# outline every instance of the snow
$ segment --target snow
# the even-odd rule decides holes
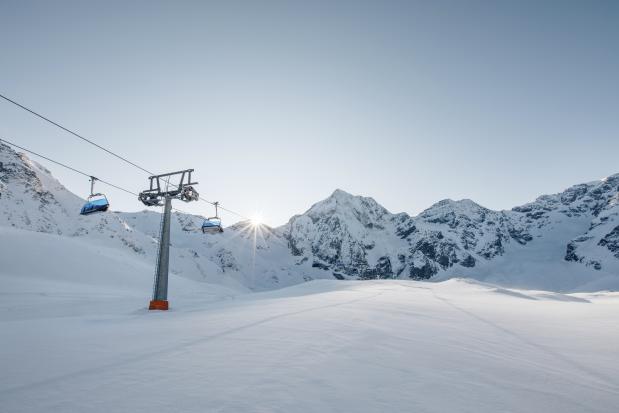
[[[564,260],[565,250],[564,240],[570,240],[588,229],[590,220],[582,217],[566,218],[557,215],[554,219],[554,225],[544,229],[544,236],[536,237],[525,246],[516,245],[506,251],[504,255],[497,257],[490,261],[481,262],[474,268],[467,269],[461,268],[454,268],[437,277],[436,280],[443,280],[456,276],[465,277],[517,288],[536,288],[554,291],[580,291],[619,290],[619,278],[615,271],[596,271],[590,268]]]
[[[135,412],[159,410],[190,412],[533,412],[615,412],[619,402],[619,293],[601,290],[619,290],[619,264],[617,232],[619,174],[598,182],[574,186],[560,194],[544,196],[513,211],[491,211],[468,200],[443,200],[416,217],[390,213],[371,198],[353,196],[339,189],[281,228],[252,228],[245,221],[226,228],[224,234],[205,235],[198,231],[203,217],[173,213],[169,299],[170,312],[148,312],[161,214],[150,210],[137,213],[109,212],[83,217],[76,214],[83,200],[65,189],[45,168],[0,144],[0,367],[0,410],[4,412]],[[395,273],[403,279],[375,281],[333,281],[333,271],[345,270],[344,279],[368,274],[378,265],[385,275]],[[428,283],[408,280],[409,270],[426,266],[439,270]],[[476,256],[474,268],[460,265],[468,254]],[[573,245],[574,259],[566,261],[566,245]]]
[[[114,249],[122,256],[130,255],[133,261],[137,260],[146,266],[152,267],[156,259],[158,236],[161,220],[160,210],[146,210],[135,213],[128,213],[113,211],[85,216],[77,215],[84,201],[69,191],[42,166],[26,157],[11,150],[7,145],[0,145],[0,228],[18,228],[40,233],[55,234],[91,246]],[[266,290],[295,284],[311,278],[332,276],[312,268],[309,264],[297,267],[284,239],[275,235],[266,226],[255,231],[245,222],[227,228],[223,234],[203,235],[200,228],[204,218],[199,216],[173,213],[171,227],[172,234],[170,271],[188,278],[218,284],[237,289]],[[0,231],[0,243],[10,242],[2,237]],[[110,196],[111,208],[114,208],[113,197]]]
[[[373,412],[396,411],[532,412],[614,412],[619,404],[619,331],[615,326],[619,307],[619,292],[566,294],[544,291],[516,290],[459,278],[437,283],[396,280],[356,281],[318,280],[268,292],[254,293],[170,275],[170,312],[147,312],[153,268],[128,252],[123,257],[113,248],[92,246],[75,239],[14,229],[0,229],[3,242],[0,250],[2,297],[0,304],[0,366],[0,398],[3,412],[79,411],[90,412],[166,410],[188,412]]]
[[[293,216],[286,225],[278,228],[257,227],[242,222],[226,227],[223,234],[204,234],[199,230],[204,217],[173,213],[170,272],[186,278],[243,290],[262,291],[289,286],[315,279],[335,279],[384,278],[444,280],[454,277],[467,277],[511,287],[544,289],[565,292],[619,289],[619,174],[592,183],[576,185],[558,194],[541,196],[536,201],[508,211],[492,211],[469,200],[442,200],[414,218],[405,213],[392,214],[371,198],[353,195],[336,189],[330,197],[313,205],[304,214]],[[0,143],[0,226],[59,235],[90,246],[111,249],[143,266],[152,266],[155,261],[161,217],[159,210],[146,210],[136,213],[111,212],[85,216],[76,215],[84,201],[69,191],[42,166]]]
[[[313,205],[306,213],[293,217],[288,224],[275,230],[290,242],[292,252],[298,259],[316,263],[318,267],[356,278],[429,278],[443,280],[455,277],[466,277],[503,284],[510,287],[548,289],[555,291],[592,291],[619,288],[619,230],[618,224],[619,174],[601,181],[572,186],[560,194],[540,196],[536,201],[508,211],[492,211],[466,199],[457,201],[446,199],[438,202],[414,218],[404,213],[391,214],[371,198],[355,196],[337,189],[329,198]]]

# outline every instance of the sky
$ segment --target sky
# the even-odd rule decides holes
[[[491,209],[506,209],[531,201],[541,194],[558,192],[573,184],[595,180],[619,172],[619,1],[263,1],[173,1],[39,2],[0,0],[0,92],[152,171],[162,173],[193,167],[201,196],[248,217],[260,213],[268,225],[280,225],[338,189],[372,197],[392,212],[418,213],[442,199],[471,199]],[[98,177],[137,192],[147,187],[149,176],[0,99],[0,136]],[[41,160],[71,190],[81,196],[89,195],[88,179]],[[145,208],[132,196],[101,185],[115,210],[136,211]],[[177,208],[209,217],[214,209],[205,202],[175,202]],[[241,218],[223,212],[224,225]]]

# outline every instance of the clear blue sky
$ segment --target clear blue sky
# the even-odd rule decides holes
[[[201,195],[245,214],[262,211],[268,224],[279,225],[338,188],[373,197],[393,212],[417,213],[443,198],[468,198],[493,209],[509,208],[576,183],[593,180],[619,172],[619,1],[310,1],[246,2],[224,1],[115,2],[0,1],[0,91],[149,168],[158,172],[194,167]],[[146,175],[0,100],[0,135],[136,191],[146,186]],[[89,189],[87,179],[46,164],[70,189],[84,197]],[[105,188],[116,210],[140,210],[143,206],[130,196]],[[206,203],[179,204],[182,209],[210,216]],[[237,218],[225,215],[228,224]]]

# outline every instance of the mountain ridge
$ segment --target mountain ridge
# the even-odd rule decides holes
[[[599,181],[574,185],[559,193],[539,196],[536,200],[508,210],[496,211],[484,207],[469,199],[439,201],[414,217],[404,212],[392,213],[370,197],[353,195],[341,189],[334,190],[329,197],[315,203],[303,213],[292,216],[286,224],[273,228],[264,226],[256,230],[248,222],[240,222],[228,227],[222,236],[203,235],[199,230],[202,216],[173,213],[172,271],[188,277],[258,290],[276,288],[318,278],[358,279],[383,278],[439,279],[462,276],[517,286],[563,290],[571,290],[587,286],[619,289],[619,173]],[[154,262],[160,214],[151,210],[134,213],[110,212],[84,217],[78,215],[81,199],[68,191],[46,168],[0,143],[0,225],[63,236],[81,237],[88,241],[131,250],[145,260]]]

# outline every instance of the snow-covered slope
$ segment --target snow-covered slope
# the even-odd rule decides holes
[[[414,218],[405,213],[392,214],[371,198],[355,196],[338,189],[328,198],[315,204],[305,213],[292,217],[286,225],[278,228],[254,228],[244,221],[229,227],[223,234],[203,235],[199,230],[202,217],[174,213],[172,223],[171,272],[188,278],[222,284],[239,289],[264,290],[291,285],[317,278],[360,279],[383,278],[440,279],[463,276],[525,288],[543,288],[561,291],[578,290],[619,289],[619,173],[600,181],[574,186],[559,194],[542,196],[533,202],[507,211],[492,211],[469,200],[442,200]],[[0,143],[0,226],[53,234],[100,246],[128,251],[147,265],[154,263],[161,214],[157,210],[136,213],[109,212],[83,217],[77,214],[83,201],[65,188],[42,166]]]
[[[618,331],[615,327],[619,295],[612,292],[566,294],[508,288],[460,278],[433,283],[405,280],[336,281],[332,278],[428,278],[435,280],[461,275],[513,285],[547,285],[549,289],[601,290],[617,284],[617,176],[549,196],[510,211],[491,211],[470,201],[441,201],[416,217],[388,212],[371,198],[356,197],[339,190],[280,228],[254,228],[242,222],[227,228],[222,235],[205,235],[197,231],[202,217],[173,214],[170,288],[171,312],[147,312],[161,215],[153,210],[134,213],[109,212],[83,217],[78,215],[82,200],[68,191],[41,166],[0,145],[0,350],[2,412],[80,411],[89,412],[170,410],[188,412],[310,412],[459,411],[486,412],[509,411],[614,412],[619,402]],[[263,290],[288,287],[250,294],[248,290]]]
[[[18,154],[6,145],[0,144],[0,227],[5,227],[46,233],[73,239],[91,245],[118,249],[124,253],[128,251],[137,259],[154,268],[161,217],[159,209],[142,211],[137,213],[108,212],[82,216],[78,213],[84,201],[69,191],[42,166],[22,154]],[[277,236],[266,226],[255,230],[246,221],[227,228],[223,234],[204,235],[200,230],[203,218],[179,213],[172,213],[171,272],[188,278],[220,284],[239,289],[250,288],[256,290],[270,289],[299,283],[323,275],[309,266],[296,266],[285,241]],[[4,233],[0,233],[2,244],[11,242],[10,237]]]
[[[148,296],[143,290],[150,277],[140,263],[128,258],[136,279],[118,288],[117,281],[125,274],[115,257],[85,248],[79,240],[3,228],[19,233],[19,245],[11,246],[6,255],[13,256],[33,240],[47,248],[51,239],[62,239],[56,252],[69,260],[68,248],[79,251],[78,258],[100,262],[110,270],[88,274],[67,266],[75,276],[59,275],[65,281],[50,283],[43,277],[32,277],[40,264],[28,260],[22,268],[9,267],[9,276],[0,269],[3,296],[0,302],[0,350],[2,412],[150,412],[154,410],[192,412],[482,412],[615,412],[619,401],[619,373],[616,319],[619,303],[618,293],[567,294],[513,290],[456,279],[438,283],[411,281],[316,281],[268,292],[243,295],[215,285],[173,277],[173,307],[168,313],[146,311]]]
[[[141,302],[140,309],[149,303],[153,279],[152,263],[146,262],[132,250],[89,243],[80,238],[59,236],[54,234],[38,233],[12,228],[0,227],[0,237],[2,244],[0,251],[0,281],[3,301],[0,305],[0,322],[44,317],[48,318],[105,313],[111,308],[122,311],[134,311],[137,302]],[[218,296],[238,295],[243,292],[238,288],[231,289],[220,285],[193,281],[172,273],[169,292],[174,296],[173,306],[186,306],[188,301],[197,300],[203,303],[208,302],[213,295]],[[33,296],[38,305],[33,305]]]

